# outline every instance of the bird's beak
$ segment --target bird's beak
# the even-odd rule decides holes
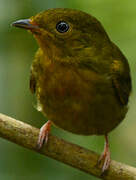
[[[40,28],[36,25],[34,24],[32,24],[31,19],[21,19],[23,20],[18,20],[12,23],[11,25],[17,27],[26,29],[31,30],[36,30]]]

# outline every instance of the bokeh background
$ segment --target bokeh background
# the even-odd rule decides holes
[[[29,76],[30,66],[35,52],[37,48],[37,45],[31,34],[28,33],[24,30],[14,28],[9,25],[14,21],[20,19],[27,18],[41,11],[50,8],[63,7],[79,9],[92,14],[101,21],[110,37],[121,49],[128,59],[130,64],[133,83],[133,91],[130,100],[129,107],[129,111],[125,119],[110,135],[110,142],[112,158],[113,159],[136,167],[136,119],[135,121],[136,113],[136,1],[134,0],[110,0],[86,0],[82,1],[76,0],[25,0],[21,1],[15,0],[0,0],[0,85],[0,112],[8,115],[33,125],[40,128],[46,120],[41,113],[37,112],[34,107],[35,101],[29,90]],[[25,149],[3,139],[0,139],[0,179],[5,180],[12,180],[10,179],[19,180],[36,180],[39,178],[49,180],[82,180],[83,178],[87,180],[98,180],[96,178],[56,161],[38,154],[29,150]],[[74,135],[56,128],[52,126],[52,133],[65,139],[90,149],[92,149],[100,153],[103,149],[104,138],[95,136],[87,137]]]

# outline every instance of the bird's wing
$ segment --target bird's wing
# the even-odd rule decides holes
[[[113,86],[115,90],[115,92],[119,100],[122,105],[126,105],[128,103],[128,99],[131,91],[131,80],[130,76],[129,67],[127,63],[125,64],[124,65],[121,61],[115,60],[114,59],[112,66],[111,65],[112,71],[112,80]]]
[[[32,64],[31,66],[30,75],[30,79],[29,86],[32,93],[34,94],[36,91],[37,78],[35,77],[37,77],[37,73],[39,68],[39,63],[38,63],[40,60],[41,56],[41,52],[42,52],[40,48],[39,48],[36,53]]]
[[[36,90],[36,80],[34,74],[32,70],[32,67],[31,69],[30,76],[30,80],[29,85],[31,92],[34,94]]]

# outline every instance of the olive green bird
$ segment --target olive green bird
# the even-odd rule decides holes
[[[76,134],[87,135],[104,135],[106,140],[104,151],[100,157],[99,162],[103,162],[102,172],[108,169],[110,162],[110,154],[108,140],[108,134],[124,119],[128,109],[127,105],[129,96],[131,91],[131,79],[129,66],[127,60],[120,50],[109,38],[103,27],[97,19],[88,14],[78,10],[58,8],[59,9],[50,9],[40,13],[30,18],[17,21],[12,24],[14,26],[26,29],[31,31],[38,43],[39,47],[31,67],[30,88],[31,92],[37,96],[38,109],[50,120],[44,124],[40,130],[38,145],[40,149],[43,144],[44,140],[47,142],[51,124],[53,124],[65,130]]]

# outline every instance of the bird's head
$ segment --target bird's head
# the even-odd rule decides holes
[[[72,60],[72,58],[89,56],[91,55],[93,56],[97,51],[99,49],[109,40],[107,35],[105,31],[98,20],[92,16],[88,14],[78,10],[58,8],[56,9],[50,9],[40,13],[28,19],[19,20],[13,23],[12,25],[17,27],[26,29],[32,32],[38,42],[39,45],[43,51],[51,56],[55,59],[63,59]]]

